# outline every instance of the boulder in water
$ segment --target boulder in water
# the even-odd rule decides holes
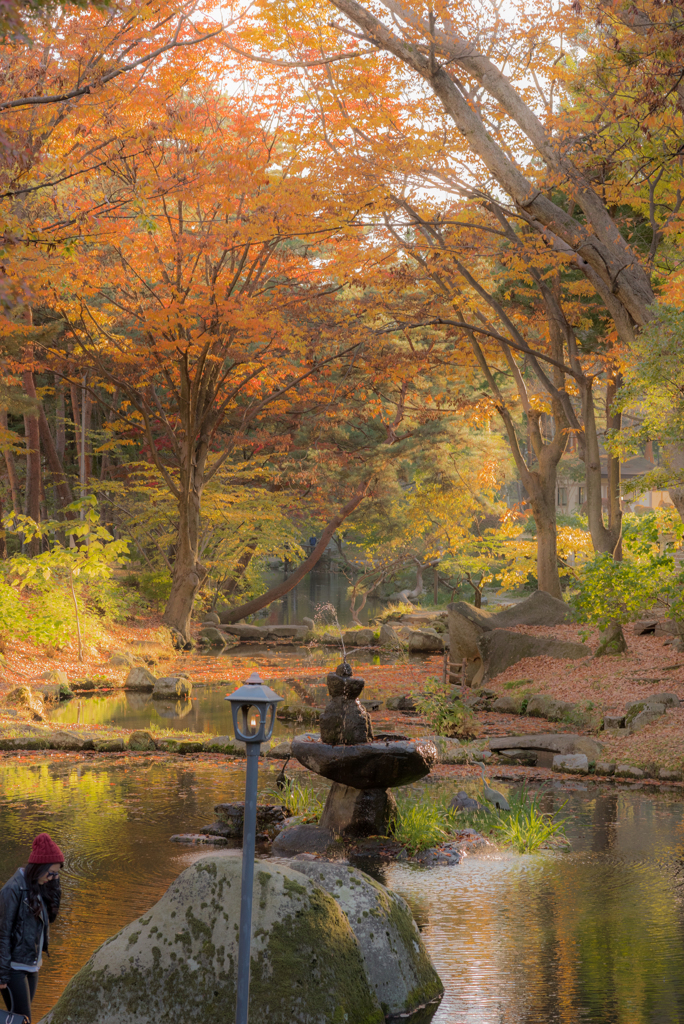
[[[163,700],[170,699],[172,700],[189,698],[192,692],[192,683],[186,678],[180,675],[157,678],[152,695],[153,700]]]
[[[153,692],[157,679],[147,668],[141,666],[137,666],[132,668],[127,677],[124,685],[126,689],[141,692]]]
[[[330,862],[294,859],[289,866],[305,875],[332,895],[346,915],[360,945],[368,980],[387,1016],[412,1014],[418,1007],[440,998],[443,992],[443,985],[430,960],[409,908],[403,899],[364,873],[349,866]]]
[[[205,1024],[222,1024],[233,1019],[235,1001],[242,858],[218,853],[203,857],[182,873],[152,908],[105,943],[75,976],[42,1024],[118,1024],[129,1020],[139,1024],[169,1024],[173,1021],[196,1021]],[[288,865],[257,861],[255,866],[250,995],[250,1020],[263,1024],[320,1024],[325,1021],[346,1021],[352,1024],[381,1024],[385,1018],[376,995],[367,978],[363,954],[349,921],[339,903],[319,885]]]

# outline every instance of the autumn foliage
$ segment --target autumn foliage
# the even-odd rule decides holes
[[[560,597],[556,494],[558,467],[570,456],[584,464],[589,529],[595,550],[621,557],[620,457],[606,448],[622,427],[619,389],[657,302],[680,303],[682,28],[679,9],[673,4],[517,5],[493,13],[477,3],[452,6],[385,0],[371,6],[348,0],[291,5],[265,0],[249,8],[224,10],[182,3],[18,9],[23,30],[7,34],[1,55],[0,192],[2,223],[0,436],[6,471],[0,490],[3,505],[38,521],[66,515],[75,492],[97,494],[106,523],[133,537],[140,559],[173,578],[165,620],[186,637],[196,597],[209,585],[241,615],[266,602],[257,571],[266,556],[285,552],[306,571],[345,522],[378,566],[415,540],[418,561],[453,553],[458,522],[472,525],[505,497],[500,488],[516,474],[535,522],[537,585]],[[304,564],[303,540],[312,531],[324,540]]]

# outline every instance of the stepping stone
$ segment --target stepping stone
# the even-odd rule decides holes
[[[587,755],[581,754],[562,754],[554,756],[552,766],[554,771],[577,774],[588,774],[589,767]]]

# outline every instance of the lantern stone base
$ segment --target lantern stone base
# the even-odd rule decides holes
[[[355,837],[375,835],[386,835],[390,825],[396,816],[397,806],[393,795],[386,789],[377,788],[361,790],[334,782],[329,792],[320,822],[320,826],[329,830],[335,834],[347,837]]]

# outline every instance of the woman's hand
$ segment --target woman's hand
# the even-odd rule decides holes
[[[0,983],[0,989],[8,988],[6,983]]]

